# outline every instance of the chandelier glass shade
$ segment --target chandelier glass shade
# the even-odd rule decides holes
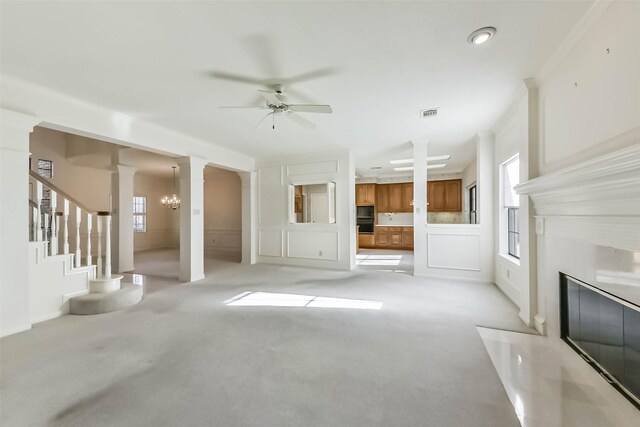
[[[175,178],[175,174],[176,166],[172,166],[173,170],[173,194],[170,196],[166,196],[161,199],[162,205],[172,210],[177,210],[180,206],[180,200],[177,196],[176,191]]]

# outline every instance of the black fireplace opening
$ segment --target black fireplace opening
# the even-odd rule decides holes
[[[576,351],[609,383],[640,409],[640,307],[630,302],[568,275],[560,272],[560,304],[561,338]]]

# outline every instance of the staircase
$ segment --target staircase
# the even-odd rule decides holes
[[[63,191],[47,179],[30,170],[30,185],[32,189],[30,204],[31,228],[30,233],[29,276],[30,316],[32,324],[68,313],[82,315],[90,315],[110,312],[136,304],[142,300],[143,288],[138,285],[121,283],[123,276],[111,274],[111,212],[91,210]],[[70,253],[70,217],[73,234],[75,251]],[[45,191],[50,194],[48,206],[43,206],[43,195]],[[91,249],[95,247],[95,254]]]

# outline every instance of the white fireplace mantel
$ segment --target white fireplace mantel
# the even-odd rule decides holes
[[[640,251],[640,142],[632,146],[545,175],[520,184],[515,188],[519,195],[528,195],[534,203],[537,233],[566,238],[614,248]]]

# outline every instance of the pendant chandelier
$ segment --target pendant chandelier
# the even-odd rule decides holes
[[[172,166],[173,170],[173,193],[171,197],[165,196],[161,201],[162,205],[172,210],[177,210],[180,206],[180,199],[177,198],[176,189],[175,178],[176,166]]]

